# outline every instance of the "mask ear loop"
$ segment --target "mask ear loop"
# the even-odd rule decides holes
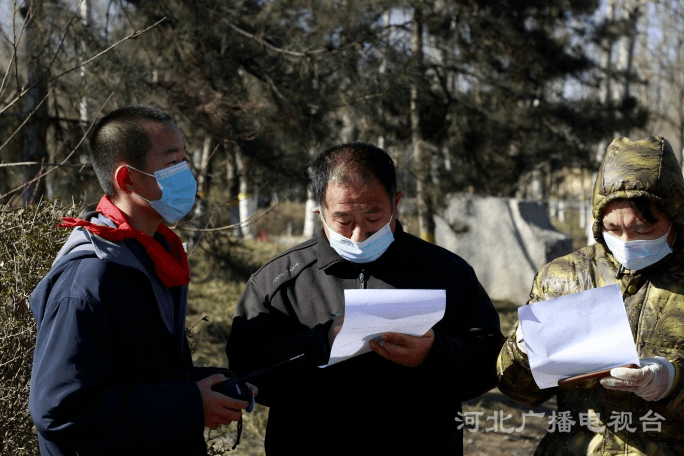
[[[115,176],[118,171],[118,170],[124,167],[126,167],[151,177],[157,177],[153,174],[147,173],[136,168],[128,164],[123,164],[125,165],[120,165],[115,171]],[[153,202],[152,201],[147,199],[143,196],[141,194],[133,192],[144,200],[149,203]],[[159,187],[159,184],[156,185]]]
[[[124,167],[124,166],[135,170],[139,172],[148,176],[155,177],[157,177],[153,174],[151,174],[140,170],[128,164],[124,164],[126,165],[122,165],[119,167]]]
[[[317,208],[320,220],[327,230],[330,232],[331,230],[328,226],[325,220],[322,209],[320,207],[318,208]]]

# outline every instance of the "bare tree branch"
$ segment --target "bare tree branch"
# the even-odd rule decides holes
[[[307,52],[299,52],[291,51],[279,48],[252,34],[238,27],[233,24],[229,24],[232,29],[238,33],[257,42],[263,46],[275,52],[287,55],[294,57],[306,57],[313,54],[326,52],[328,51],[324,49]]]
[[[84,0],[80,0],[79,4],[76,8],[75,11],[67,25],[61,38],[58,46],[55,52],[52,60],[48,66],[46,73],[49,73],[50,69],[56,60],[62,46],[66,38],[68,32],[74,20],[77,16],[80,5]]]
[[[0,163],[0,168],[5,167],[25,166],[40,165],[58,167],[83,168],[83,164],[74,165],[76,164],[53,163],[47,163],[32,161],[34,162],[22,162],[4,163]]]
[[[99,117],[102,111],[109,100],[114,95],[113,91],[103,103],[99,110],[97,115],[96,115],[86,131],[81,138],[78,143],[60,164],[60,165],[64,165],[76,151],[85,139],[90,131],[95,122]],[[42,172],[31,180],[22,184],[22,185],[0,196],[0,200],[14,193],[21,191],[28,186],[46,176],[59,167],[57,166],[52,166],[48,171]],[[44,166],[46,164],[40,163]]]
[[[14,131],[2,145],[0,145],[0,150],[2,150],[21,129],[26,125],[33,115],[41,106],[48,98],[51,93],[54,90],[51,88],[46,95],[38,104],[32,112],[28,114],[22,123]]]
[[[166,16],[152,25],[144,29],[136,31],[125,37],[89,59],[74,67],[54,77],[46,82],[51,82],[90,63],[109,51],[114,48],[126,41],[136,38],[141,35],[152,29],[158,25],[166,20]]]
[[[23,24],[20,32],[18,38],[16,35],[16,27],[15,20],[18,7],[14,10],[13,14],[12,35],[13,33],[12,48],[12,54],[9,59],[6,71],[0,84],[0,94],[1,96],[5,88],[6,83],[9,78],[10,71],[14,62],[15,65],[15,76],[18,81],[18,72],[16,63],[17,53],[17,47],[20,40],[26,27],[25,23]]]
[[[264,213],[258,216],[256,212],[252,213],[248,218],[238,223],[233,224],[220,227],[210,228],[188,228],[183,226],[184,224],[193,222],[197,217],[187,221],[180,225],[175,225],[174,228],[190,232],[215,232],[228,230],[240,227],[246,226],[259,220],[278,207],[282,202],[286,200],[289,195],[289,191],[281,201],[265,211]],[[222,203],[222,205],[235,201],[233,200]]]
[[[102,51],[87,60],[72,68],[61,73],[56,76],[51,78],[45,82],[47,83],[52,82],[75,70],[80,68],[90,63],[124,42],[136,38],[141,35],[160,24],[167,19],[163,18],[152,25],[144,29],[133,32],[129,35],[118,41]],[[32,87],[23,89],[18,96],[14,99],[6,106],[0,109],[0,115],[1,115],[25,95]]]

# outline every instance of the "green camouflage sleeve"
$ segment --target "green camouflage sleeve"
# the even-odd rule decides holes
[[[520,324],[518,320],[507,336],[507,337],[497,360],[498,387],[501,392],[518,402],[531,407],[537,406],[552,397],[555,393],[556,388],[539,389],[532,375],[527,355],[520,350],[516,342],[516,330]],[[527,303],[539,301],[539,282],[540,274],[538,273],[534,280],[530,301]]]
[[[531,407],[534,407],[544,402],[553,396],[557,388],[539,389],[532,376],[527,356],[520,351],[515,341],[515,332],[518,325],[517,322],[515,326],[511,331],[506,340],[497,360],[497,365],[498,387],[501,392],[518,402]]]
[[[609,269],[600,273],[596,270],[597,257],[603,252],[602,247],[594,245],[577,251],[563,257],[558,258],[548,264],[537,273],[534,279],[528,304],[539,302],[565,295],[570,294],[604,285],[607,280],[612,280]],[[516,323],[507,337],[497,361],[498,386],[500,391],[517,401],[528,406],[535,406],[544,402],[556,394],[557,388],[539,389],[532,376],[527,355],[521,352],[516,343],[515,332],[520,322]]]

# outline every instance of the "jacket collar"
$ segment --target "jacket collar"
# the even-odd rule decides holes
[[[149,271],[154,267],[151,263],[146,267],[141,260],[132,250],[128,240],[121,242],[112,242],[98,236],[81,227],[77,227],[72,232],[68,240],[59,253],[48,275],[52,275],[60,271],[69,261],[91,255],[115,264],[140,271],[148,277],[163,321],[168,331],[175,340],[176,345],[182,353],[184,348],[185,304],[179,309],[174,309],[172,305],[168,305],[170,292],[161,282],[155,274]],[[101,213],[94,212],[86,214],[85,218],[93,223],[116,227],[114,223]],[[188,288],[186,284],[179,289],[180,299],[184,304],[187,298]],[[177,316],[174,312],[180,312]],[[140,250],[144,252],[141,245]]]

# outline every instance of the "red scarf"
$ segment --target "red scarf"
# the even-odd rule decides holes
[[[117,242],[132,238],[136,240],[142,245],[154,264],[156,275],[167,288],[189,284],[190,278],[187,256],[180,239],[176,234],[161,222],[156,231],[164,237],[170,248],[168,252],[158,241],[141,231],[133,229],[129,224],[126,216],[105,194],[100,201],[96,209],[116,224],[118,228],[95,224],[85,220],[74,218],[64,217],[60,227],[73,227],[82,226],[90,232],[110,241]]]

